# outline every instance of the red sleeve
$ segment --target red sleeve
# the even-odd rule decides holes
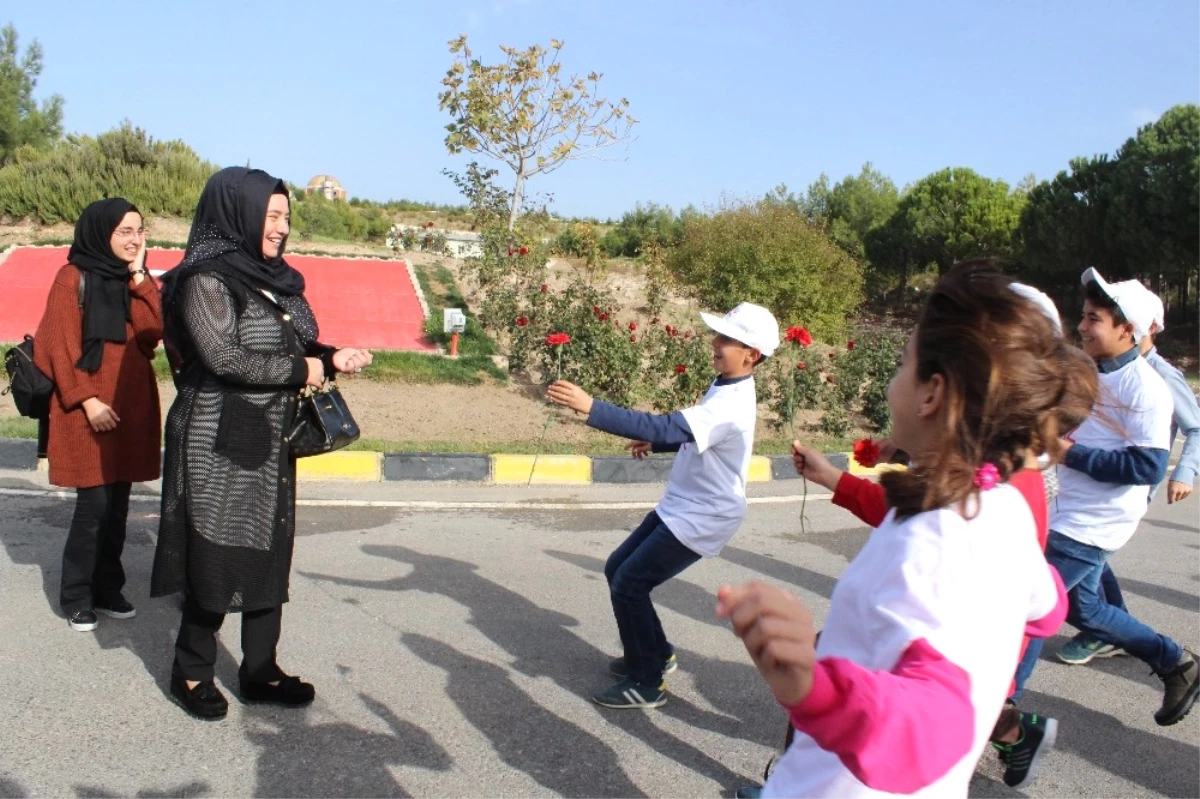
[[[887,505],[885,491],[881,485],[873,481],[845,472],[839,480],[832,500],[833,504],[846,509],[871,527],[878,527],[883,521],[889,509]]]
[[[146,276],[140,284],[130,284],[132,325],[136,342],[141,352],[148,358],[152,359],[156,348],[162,337],[162,316],[158,283],[150,276]]]
[[[941,778],[970,751],[975,736],[975,722],[968,674],[943,656],[922,638],[911,643],[891,672],[875,672],[842,658],[826,658],[816,662],[810,694],[799,704],[787,710],[796,729],[810,736],[821,748],[837,755],[845,767],[870,789],[892,793],[913,793]]]
[[[44,314],[35,335],[35,364],[54,381],[56,391],[65,410],[72,410],[88,399],[99,396],[99,388],[92,374],[75,366],[82,354],[82,315],[78,300],[79,270],[69,265],[59,272],[50,290]]]

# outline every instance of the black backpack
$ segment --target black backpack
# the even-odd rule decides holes
[[[54,387],[53,381],[34,364],[34,337],[26,334],[22,343],[8,349],[4,356],[4,366],[10,383],[0,394],[0,396],[11,393],[19,413],[24,416],[40,420],[48,419],[50,400]],[[81,271],[78,294],[79,308],[83,308],[86,273]]]

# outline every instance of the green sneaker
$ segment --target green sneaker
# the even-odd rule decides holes
[[[1080,632],[1058,650],[1056,655],[1062,662],[1073,665],[1082,665],[1088,663],[1095,658],[1106,658],[1125,654],[1123,650],[1113,645],[1105,643],[1086,632]]]
[[[657,688],[640,683],[630,678],[626,678],[618,682],[609,688],[594,694],[592,698],[597,704],[605,707],[621,709],[629,709],[640,708],[645,709],[662,707],[666,702],[666,682],[662,682]]]
[[[626,667],[625,660],[621,657],[611,661],[609,667],[609,672],[614,676],[622,679],[628,677],[629,673]],[[673,673],[678,667],[678,662],[675,654],[673,652],[664,662],[662,669],[663,674]]]

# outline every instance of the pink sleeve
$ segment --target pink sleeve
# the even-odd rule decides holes
[[[1032,638],[1046,638],[1056,634],[1066,618],[1068,611],[1068,599],[1064,584],[1058,571],[1052,564],[1045,564],[1052,579],[1056,594],[1055,604],[1049,611],[1039,617],[1028,621],[1025,628],[1025,636]]]
[[[822,748],[837,755],[845,767],[870,789],[895,793],[912,793],[935,782],[968,753],[974,740],[975,724],[968,673],[946,659],[923,638],[911,642],[891,672],[874,672],[843,658],[827,658],[817,661],[811,692],[800,704],[788,709],[794,727],[810,736]]]

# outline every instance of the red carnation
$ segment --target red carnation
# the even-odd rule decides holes
[[[540,285],[540,292],[544,294],[548,292],[548,284],[544,283]]]
[[[847,342],[847,349],[852,351],[855,347],[855,343],[852,339]]]
[[[803,327],[794,326],[788,328],[786,332],[785,339],[787,341],[796,343],[803,347],[807,347],[811,345],[813,341],[811,334]]]
[[[678,364],[680,365],[676,365],[675,370],[676,374],[684,374],[687,370],[686,366],[682,364]]]
[[[853,449],[853,455],[854,459],[857,463],[865,468],[872,468],[877,464],[880,454],[880,447],[872,440],[868,438],[855,442]]]
[[[796,369],[801,370],[805,370],[807,367],[805,362],[798,362],[796,365]]]
[[[637,325],[636,321],[631,321],[628,326],[630,331],[636,331],[637,327]]]
[[[529,251],[526,246],[522,246],[518,249],[518,253],[521,257],[527,255]]]
[[[561,333],[554,333],[547,336],[546,341],[547,345],[554,346],[561,346],[570,343],[571,340],[568,334],[559,332]]]
[[[515,324],[520,327],[526,327],[528,323],[528,317],[521,316],[515,319]]]

